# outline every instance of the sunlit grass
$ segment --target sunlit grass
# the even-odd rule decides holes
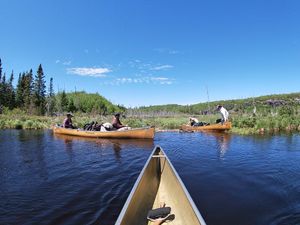
[[[246,114],[244,115],[232,115],[231,119],[233,126],[232,130],[229,132],[244,135],[274,133],[284,131],[292,132],[296,131],[300,131],[300,115],[294,115],[290,116],[286,115],[278,115],[274,116],[270,115],[258,116],[253,117]],[[15,113],[13,113],[6,115],[0,115],[0,129],[47,129],[56,124],[61,124],[66,116],[47,117],[45,116],[32,116],[21,113],[19,115]],[[134,128],[138,127],[153,126],[158,130],[180,129],[182,124],[187,124],[189,120],[189,115],[177,115],[179,116],[167,117],[127,117],[121,119],[122,123]],[[81,128],[86,124],[96,120],[99,123],[111,122],[113,116],[105,116],[82,114],[75,114],[73,121],[74,125]],[[203,115],[199,116],[195,116],[201,121],[213,124],[218,117],[218,115]]]

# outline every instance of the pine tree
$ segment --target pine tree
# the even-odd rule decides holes
[[[7,106],[12,110],[15,106],[15,91],[12,83],[13,83],[14,76],[13,71],[12,71],[9,81],[9,83],[7,85],[7,104],[8,104]]]
[[[44,115],[45,111],[46,99],[46,89],[44,72],[43,71],[41,63],[38,68],[37,73],[35,77],[34,86],[34,104],[39,115]]]
[[[4,99],[3,95],[4,91],[3,93],[2,78],[2,62],[0,57],[0,115],[2,112],[3,103]]]
[[[0,57],[0,82],[2,78],[2,62]]]
[[[22,93],[21,86],[22,88],[21,83],[21,79],[22,79],[21,77],[21,73],[19,73],[18,82],[16,88],[16,107],[22,107]]]
[[[33,102],[32,98],[33,96],[33,79],[32,68],[30,71],[26,73],[23,80],[21,85],[23,86],[24,92],[23,91],[24,107],[26,108],[27,112],[32,113],[33,111]]]
[[[24,86],[25,74],[23,71],[22,75],[20,72],[19,75],[16,91],[16,107],[22,108],[23,106],[24,108]]]
[[[47,115],[53,115],[55,108],[55,103],[56,105],[55,100],[56,102],[53,86],[53,79],[51,76],[50,80],[49,89],[47,100],[47,105],[46,103],[47,109]]]
[[[2,77],[2,80],[0,81],[1,85],[0,94],[0,105],[3,106],[7,106],[8,104],[7,86],[6,79],[6,74],[4,73]]]
[[[66,112],[68,109],[68,101],[67,96],[65,92],[66,91],[63,91],[60,97],[60,107],[62,111],[62,112]]]
[[[68,103],[68,110],[69,112],[73,112],[76,111],[76,108],[74,104],[73,98],[71,98]]]

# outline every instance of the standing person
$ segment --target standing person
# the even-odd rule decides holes
[[[125,127],[127,127],[123,125],[120,120],[120,113],[116,113],[114,116],[113,121],[112,119],[112,124],[115,129],[119,129]]]
[[[221,120],[222,124],[228,121],[229,114],[227,110],[221,105],[219,105],[218,104],[217,109],[220,113],[222,117],[222,118]]]
[[[72,123],[72,119],[70,119],[74,116],[70,113],[67,113],[67,118],[64,119],[63,126],[65,128],[75,129],[75,128]]]

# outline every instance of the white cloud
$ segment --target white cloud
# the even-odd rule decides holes
[[[74,74],[82,76],[100,77],[106,77],[106,74],[104,73],[108,73],[112,71],[111,70],[107,68],[95,68],[81,67],[78,67],[74,68],[67,68],[67,73],[70,74]]]
[[[169,80],[169,78],[163,77],[151,77],[151,80],[158,81],[164,81]]]
[[[72,63],[71,60],[65,60],[65,61],[57,59],[55,62],[57,64],[61,64],[65,66],[67,66],[71,64]]]
[[[156,70],[157,71],[161,70],[165,70],[173,68],[173,66],[171,65],[162,65],[154,67],[150,70]]]
[[[69,61],[65,61],[61,64],[66,65],[70,65],[71,63],[70,59]]]
[[[132,78],[125,77],[121,78],[117,78],[115,81],[108,83],[112,85],[129,84],[136,84],[141,83],[139,84],[145,83],[149,84],[149,83],[165,85],[167,84],[168,85],[173,84],[173,80],[169,78],[163,77],[144,77]]]

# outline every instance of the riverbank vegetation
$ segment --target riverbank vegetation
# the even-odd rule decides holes
[[[255,115],[257,116],[246,114],[241,115],[235,114],[230,115],[233,126],[232,130],[229,132],[240,134],[270,134],[282,132],[291,132],[300,131],[300,115],[294,115],[277,113],[279,114],[261,116],[263,115]],[[26,112],[17,109],[12,111],[6,111],[4,114],[0,115],[0,129],[46,129],[51,127],[52,125],[59,124],[63,121],[65,115],[51,116],[43,116],[27,115]],[[181,114],[167,117],[151,116],[134,116],[122,118],[123,123],[132,127],[155,126],[157,130],[178,130],[182,124],[186,124],[188,121],[188,115]],[[110,122],[112,118],[112,115],[108,115],[104,116],[99,114],[76,113],[73,120],[75,125],[82,128],[87,123],[94,121],[98,121],[99,123]],[[201,121],[212,123],[219,117],[217,113],[210,115],[194,115]]]
[[[78,91],[66,93],[64,89],[55,93],[53,87],[53,80],[51,77],[47,88],[43,69],[40,63],[35,74],[32,69],[18,74],[17,85],[13,85],[15,75],[13,70],[8,79],[5,73],[2,72],[2,64],[0,58],[0,129],[41,129],[48,128],[63,121],[66,112],[71,112],[75,114],[74,123],[79,127],[83,127],[83,125],[92,121],[105,122],[110,122],[114,113],[120,112],[127,117],[122,118],[123,123],[133,127],[154,126],[160,130],[179,129],[182,124],[186,124],[190,116],[196,117],[201,121],[210,123],[214,123],[219,116],[218,112],[215,110],[217,105],[223,105],[229,112],[233,127],[231,132],[242,134],[255,134],[274,133],[283,131],[287,132],[300,131],[300,93],[283,94],[262,96],[253,98],[219,101],[189,105],[176,105],[176,104],[152,106],[133,108],[127,108],[121,105],[116,105],[97,93],[87,93],[83,91]]]

